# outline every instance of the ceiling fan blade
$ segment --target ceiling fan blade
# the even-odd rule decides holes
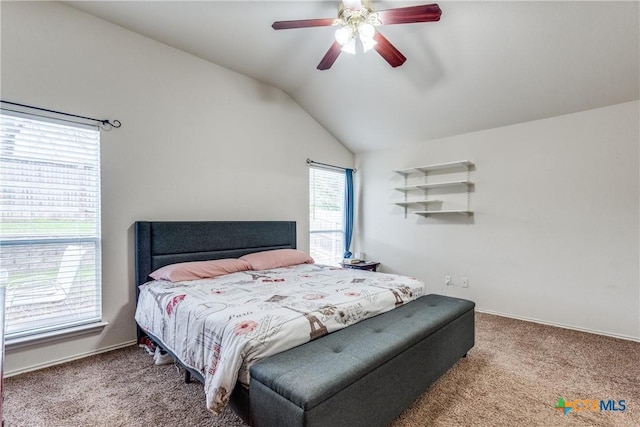
[[[373,38],[377,43],[374,48],[393,68],[397,67],[402,65],[406,60],[406,57],[381,34],[377,30]]]
[[[378,11],[380,21],[383,25],[398,24],[423,22],[440,21],[441,10],[437,4],[429,4],[431,5],[426,5],[406,7]]]
[[[341,52],[342,47],[336,40],[334,42],[320,62],[317,67],[318,70],[326,70],[330,68],[339,56]]]
[[[287,21],[277,21],[272,24],[272,28],[276,30],[289,29],[303,28],[310,27],[327,26],[331,26],[334,22],[334,18],[322,18],[318,19],[295,20]]]

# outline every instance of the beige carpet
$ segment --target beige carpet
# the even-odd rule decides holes
[[[640,426],[640,343],[620,340],[483,314],[476,314],[476,345],[467,358],[460,361],[425,393],[393,423],[392,427],[432,426]],[[242,422],[229,410],[221,417],[216,417],[205,411],[203,387],[196,382],[186,385],[181,374],[173,365],[155,366],[151,357],[139,348],[131,347],[74,362],[6,379],[4,409],[6,427],[21,426],[243,426]],[[626,401],[626,410],[613,412],[571,411],[565,415],[554,408],[560,396],[569,402],[578,399]]]

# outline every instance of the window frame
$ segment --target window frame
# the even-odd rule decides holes
[[[339,266],[343,259],[342,255],[344,251],[345,232],[344,215],[345,210],[344,183],[344,171],[326,167],[313,166],[309,166],[309,187],[310,191],[309,198],[309,236],[310,254],[317,263],[325,263],[334,266]],[[313,170],[325,173],[333,173],[341,177],[340,194],[337,200],[340,206],[340,229],[312,229],[312,222],[314,194],[312,194],[312,181],[311,174]],[[331,258],[330,263],[327,257],[319,257],[314,254],[314,250],[312,244],[314,235],[328,235],[331,234],[339,234],[340,238],[331,238],[337,248],[335,252],[336,256]]]
[[[100,154],[100,126],[91,125],[20,111],[15,111],[1,108],[0,115],[42,123],[44,128],[47,124],[58,125],[85,131],[90,130],[95,133],[95,143],[89,153],[94,164],[90,178],[95,180],[91,187],[95,209],[91,232],[77,237],[71,232],[44,233],[40,235],[34,233],[32,238],[0,235],[0,249],[20,246],[31,247],[41,250],[49,245],[74,245],[83,244],[93,248],[93,258],[89,263],[89,268],[93,270],[92,284],[94,291],[88,315],[84,318],[35,327],[7,334],[7,319],[4,324],[5,344],[7,348],[21,347],[27,344],[52,340],[62,336],[66,337],[83,334],[102,328],[108,324],[102,318],[102,293],[103,289],[102,276],[102,233],[101,229],[102,215],[101,161]],[[23,160],[28,164],[43,162],[48,167],[59,167],[66,164],[63,160],[57,161],[51,160],[46,163],[36,158]],[[5,314],[10,302],[6,300],[6,287],[10,282],[7,277],[0,277],[6,283],[1,283],[3,298],[2,314]],[[56,139],[52,132],[48,134],[42,129],[34,128],[43,133],[40,138]],[[60,179],[66,184],[72,179],[79,179],[76,173]],[[42,181],[35,181],[36,185],[27,188],[45,188],[46,184],[41,187],[35,186],[42,183],[46,177],[42,177]],[[71,147],[72,140],[70,135],[66,140],[66,147]],[[28,268],[26,274],[37,274],[39,271]],[[46,311],[48,315],[62,312],[56,309]],[[82,191],[79,184],[68,191]],[[38,141],[35,145],[41,144],[46,147],[47,142]],[[1,269],[4,276],[9,274],[6,269]],[[77,204],[68,204],[71,211]],[[37,212],[37,209],[24,210],[28,212]],[[16,144],[17,138],[15,134],[12,143]],[[19,181],[8,181],[9,185]],[[0,182],[0,187],[5,187],[4,183]],[[17,171],[26,170],[15,167]],[[67,315],[71,320],[74,315]],[[88,170],[85,164],[83,171]]]

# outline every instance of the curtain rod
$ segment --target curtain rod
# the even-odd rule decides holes
[[[329,164],[322,163],[314,161],[310,159],[306,159],[306,162],[308,166],[317,165],[322,166],[328,168],[336,169],[344,171],[350,168],[346,168]],[[358,169],[352,169],[353,172],[356,173]]]
[[[99,123],[103,129],[107,130],[111,128],[120,128],[122,123],[118,120],[114,120],[113,123],[108,119],[99,119],[67,113],[28,105],[2,100],[0,100],[1,103],[6,104],[27,108],[40,111],[78,118],[86,120],[93,121]]]

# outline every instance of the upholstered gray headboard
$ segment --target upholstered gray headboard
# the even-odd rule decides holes
[[[150,273],[157,269],[166,265],[180,262],[209,260],[227,258],[236,258],[250,253],[276,249],[296,248],[296,223],[292,221],[201,221],[155,222],[141,221],[135,223],[136,279],[136,300],[138,295],[137,287],[147,281]]]

